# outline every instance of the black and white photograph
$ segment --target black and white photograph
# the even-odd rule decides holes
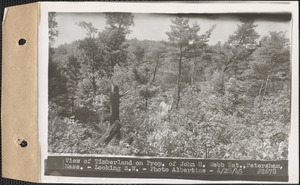
[[[298,2],[290,1],[210,1],[126,2],[38,2],[5,7],[3,25],[2,108],[2,177],[12,179],[37,183],[134,184],[251,184],[270,183],[299,184],[299,13]]]
[[[41,158],[42,180],[46,182],[133,183],[166,183],[283,182],[296,182],[298,178],[297,173],[298,149],[298,113],[297,109],[298,91],[298,35],[297,11],[291,2],[278,3],[272,2],[256,3],[252,2],[206,3],[171,3],[78,3],[44,4],[42,8],[39,46],[43,49],[39,53],[39,80],[40,109],[39,126],[42,158]]]
[[[291,86],[291,57],[290,52],[291,14],[238,13],[216,14],[175,14],[106,12],[97,13],[48,12],[49,35],[48,112],[48,152],[54,154],[91,154],[129,156],[171,157],[213,159],[248,160],[287,160],[290,128]]]

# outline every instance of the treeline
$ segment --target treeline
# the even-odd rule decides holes
[[[130,14],[106,14],[106,28],[101,32],[90,23],[78,22],[78,27],[86,30],[87,38],[53,48],[52,44],[58,33],[56,29],[55,13],[51,13],[49,21],[49,90],[49,152],[110,154],[207,158],[230,159],[250,159],[273,160],[287,159],[288,138],[290,119],[290,43],[283,32],[270,32],[268,36],[261,37],[256,31],[255,21],[250,19],[242,19],[236,30],[224,44],[220,42],[215,45],[208,44],[211,35],[217,25],[208,30],[202,31],[199,23],[191,24],[188,18],[178,17],[171,20],[171,31],[167,33],[168,41],[160,41],[125,39],[131,33],[130,27],[134,25],[134,17]],[[120,99],[121,145],[94,145],[108,128],[111,115],[110,94],[112,84],[117,85],[121,93],[129,92]],[[158,109],[162,94],[167,94],[173,105],[169,122],[165,124],[161,123],[158,117]]]

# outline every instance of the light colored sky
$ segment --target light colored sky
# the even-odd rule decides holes
[[[65,43],[70,43],[76,40],[86,38],[86,31],[75,24],[81,21],[92,22],[93,26],[97,28],[100,31],[104,30],[105,26],[105,15],[102,13],[56,13],[56,20],[58,24],[57,30],[60,32],[59,36],[55,38],[55,42],[53,46],[56,47]],[[134,14],[134,21],[135,25],[131,27],[132,33],[126,38],[136,38],[140,40],[167,40],[166,32],[170,31],[171,19],[177,15],[167,14]],[[228,39],[229,35],[232,35],[237,28],[237,25],[240,24],[239,17],[238,15],[195,15],[190,17],[190,24],[197,22],[200,26],[201,30],[200,33],[204,33],[215,24],[216,28],[212,33],[209,44],[215,44],[220,41],[223,43]],[[257,26],[256,30],[261,37],[268,35],[272,31],[286,31],[287,38],[289,37],[290,31],[290,23],[287,18],[281,19],[277,14],[277,18],[273,18],[270,15],[266,17],[262,17],[256,16],[255,23]]]

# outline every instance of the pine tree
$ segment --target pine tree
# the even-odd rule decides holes
[[[176,106],[177,110],[179,107],[179,103],[181,98],[182,82],[181,82],[183,77],[182,76],[183,64],[187,58],[195,57],[192,51],[208,42],[208,38],[209,38],[213,28],[208,31],[204,34],[203,35],[199,35],[200,27],[196,22],[193,26],[190,26],[188,18],[176,17],[176,18],[171,20],[172,24],[171,27],[171,31],[166,33],[168,36],[169,41],[170,45],[174,47],[175,60],[178,61],[178,66],[177,89],[177,97]]]

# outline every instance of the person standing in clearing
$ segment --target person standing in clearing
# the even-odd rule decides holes
[[[167,95],[163,95],[163,101],[160,103],[159,108],[159,112],[160,122],[163,123],[167,123],[165,122],[169,121],[170,112],[172,107],[172,102],[169,106],[169,104],[168,100]]]

